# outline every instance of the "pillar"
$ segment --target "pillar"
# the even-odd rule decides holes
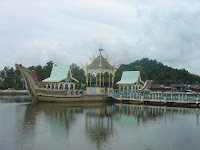
[[[129,85],[127,85],[127,94],[129,91]]]
[[[58,83],[58,89],[60,89],[60,87],[61,83]]]
[[[114,80],[114,73],[112,76],[112,86],[113,88]]]
[[[101,86],[101,73],[99,73],[99,86]]]
[[[67,83],[68,86],[68,90],[70,90],[71,86],[71,84],[69,83]]]
[[[123,92],[124,94],[125,87],[123,84]]]
[[[96,87],[97,85],[97,75],[99,74],[96,74]]]
[[[86,79],[86,83],[88,87],[88,75],[90,74],[87,74]]]
[[[104,72],[103,74],[103,87],[104,85]]]
[[[131,93],[133,93],[133,85],[131,85]]]
[[[109,88],[110,86],[110,73],[109,75]]]
[[[75,90],[75,82],[73,85],[73,90]]]
[[[91,73],[90,75],[90,87],[91,85]]]

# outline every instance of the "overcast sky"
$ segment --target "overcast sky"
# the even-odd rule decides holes
[[[119,64],[126,64],[145,57],[152,59],[156,59],[165,64],[175,68],[184,68],[192,73],[200,75],[200,0],[0,0],[0,70],[7,66],[14,66],[15,63],[20,63],[27,67],[33,65],[45,65],[48,61],[53,60],[58,65],[64,65],[74,63],[81,64],[90,63],[88,58],[99,54],[99,43],[104,49],[103,55],[106,57],[112,57],[112,63]]]

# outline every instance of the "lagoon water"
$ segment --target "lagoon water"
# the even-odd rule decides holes
[[[142,105],[122,104],[89,103],[81,104],[49,103],[31,103],[31,99],[26,96],[21,97],[0,97],[0,149],[3,150],[83,150],[123,150],[183,150],[200,150],[200,124],[199,117],[200,109],[194,108],[174,108]]]

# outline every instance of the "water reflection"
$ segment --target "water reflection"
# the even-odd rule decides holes
[[[21,102],[19,103],[26,102],[32,102],[32,98],[28,95],[18,95],[14,96],[0,96],[0,103],[14,103],[19,102],[17,103]]]
[[[196,115],[196,125],[199,126],[199,108],[185,108],[175,107],[157,106],[139,105],[121,104],[115,104],[115,109],[114,111],[115,115],[122,116],[120,115],[131,116],[137,118],[137,124],[139,127],[141,123],[143,125],[147,123],[153,122],[160,119],[160,120],[164,118],[166,125],[166,119],[167,115],[170,119],[170,122],[173,123],[174,115],[182,116],[194,114],[193,115],[197,114]]]
[[[113,114],[114,114],[112,106],[107,105],[107,106],[100,107],[94,108],[87,108],[86,111],[86,117],[85,126],[86,134],[90,141],[95,145],[97,149],[102,149],[102,146],[107,145],[105,144],[109,143],[109,139],[114,133]]]
[[[84,131],[84,135],[88,140],[91,146],[97,149],[104,149],[110,144],[111,140],[115,136],[119,136],[120,133],[118,127],[114,127],[119,125],[119,124],[125,127],[138,127],[148,125],[153,125],[157,122],[164,119],[165,126],[168,123],[173,124],[174,120],[174,117],[179,116],[193,115],[196,116],[196,126],[199,126],[199,109],[183,108],[172,108],[153,106],[134,105],[116,104],[110,104],[110,105],[102,103],[88,104],[65,104],[39,103],[37,104],[28,105],[25,115],[24,120],[24,128],[23,132],[26,135],[38,136],[36,131],[39,125],[44,126],[40,129],[44,130],[48,130],[56,138],[48,139],[53,142],[56,139],[60,139],[61,136],[64,139],[70,139],[72,135],[70,132],[74,132],[73,128],[81,125]],[[44,122],[45,126],[42,125]],[[78,119],[81,118],[81,120]]]
[[[88,103],[78,104],[52,103],[39,103],[15,105],[4,105],[0,104],[0,121],[5,123],[4,127],[0,127],[0,147],[7,149],[18,149],[22,150],[29,149],[38,150],[42,149],[47,150],[56,149],[61,150],[68,149],[72,150],[81,149],[149,149],[198,149],[200,141],[199,120],[199,109],[187,108],[165,107],[140,105],[118,104],[110,104],[102,103],[86,104]],[[11,122],[7,120],[8,116],[12,116]],[[6,107],[9,107],[9,109],[2,109]],[[1,114],[6,112],[6,116]],[[8,130],[5,133],[4,130]],[[12,131],[9,130],[11,127]]]

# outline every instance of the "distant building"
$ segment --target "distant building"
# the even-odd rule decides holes
[[[46,79],[45,79],[41,82],[45,83],[45,87],[47,88],[54,89],[62,89],[71,90],[71,89],[75,90],[75,87],[76,83],[79,83],[79,81],[72,77],[72,75],[71,71],[70,66],[66,65],[67,66],[53,66],[50,77]]]
[[[171,90],[174,91],[178,91],[183,92],[187,90],[188,90],[188,85],[186,84],[170,84]]]
[[[171,87],[163,85],[164,84],[151,84],[149,88],[151,91],[162,91],[162,92],[166,91],[170,91],[171,89]]]
[[[119,91],[123,93],[129,93],[136,92],[141,89],[142,89],[142,88],[144,84],[144,83],[141,79],[140,72],[138,71],[123,71],[122,76],[120,81],[116,83],[119,87]]]

